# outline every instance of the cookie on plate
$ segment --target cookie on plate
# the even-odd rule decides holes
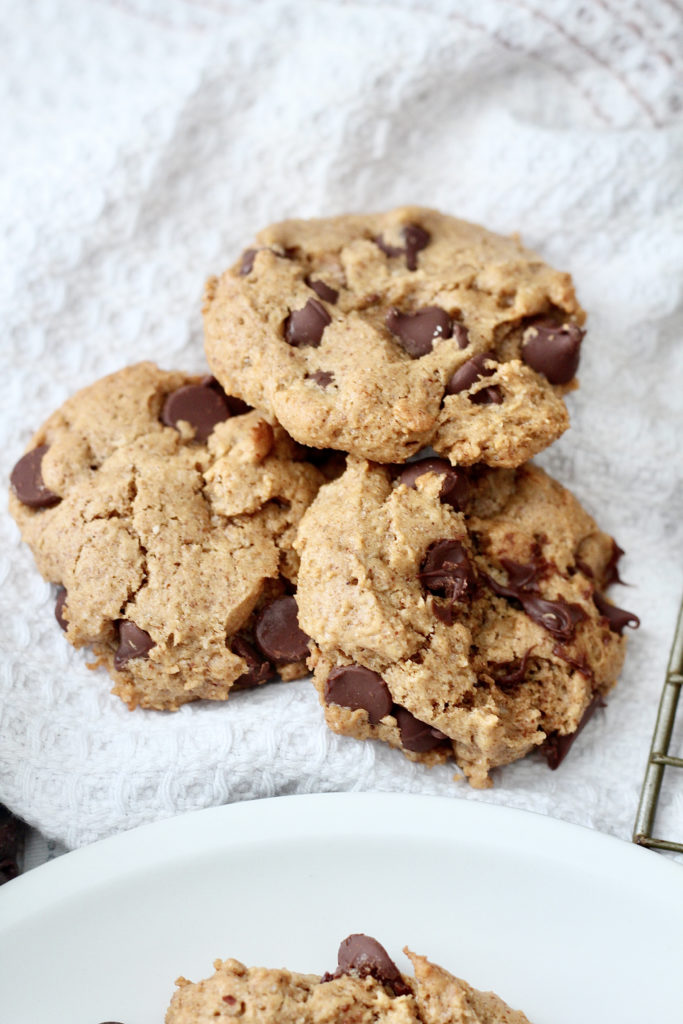
[[[206,353],[213,372],[227,390],[268,411],[301,443],[320,448],[331,447],[383,463],[402,462],[428,444],[455,464],[484,463],[501,467],[516,467],[553,442],[569,425],[563,394],[575,387],[584,318],[568,274],[555,271],[517,241],[429,209],[406,206],[384,214],[287,221],[265,229],[232,269],[208,282],[204,311]]]
[[[147,361],[121,370],[78,392],[44,423],[11,473],[10,508],[44,578],[58,585],[56,618],[74,647],[90,645],[114,678],[113,691],[132,708],[174,709],[197,698],[225,700],[231,689],[257,685],[277,675],[287,679],[303,673],[308,641],[298,627],[294,587],[299,562],[292,546],[298,522],[324,479],[279,426],[224,393],[214,379],[163,371]]]
[[[429,459],[391,468],[351,457],[341,479],[323,487],[302,520],[295,545],[301,557],[298,586],[299,622],[312,640],[314,679],[328,724],[335,732],[363,739],[378,738],[402,750],[408,758],[432,764],[454,758],[474,787],[487,786],[491,768],[509,763],[542,746],[552,766],[557,766],[575,733],[615,683],[625,654],[624,625],[637,625],[637,618],[612,606],[602,593],[617,577],[616,564],[620,551],[567,490],[532,463],[513,470],[452,468],[444,459]]]
[[[522,1012],[513,1010],[492,992],[481,992],[428,960],[405,949],[415,971],[415,977],[402,974],[378,941],[364,934],[353,934],[340,944],[337,970],[322,976],[295,973],[285,969],[249,968],[234,959],[214,961],[214,976],[195,984],[180,977],[165,1018],[165,1024],[209,1024],[217,1019],[224,1020],[238,1019],[245,1024],[369,1024],[386,1021],[395,1024],[530,1024]]]

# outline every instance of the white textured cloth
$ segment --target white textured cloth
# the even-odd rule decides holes
[[[276,219],[388,208],[408,202],[433,206],[521,238],[557,267],[570,270],[590,319],[577,392],[569,398],[573,428],[538,460],[572,490],[626,551],[621,573],[632,587],[612,590],[615,601],[642,616],[642,629],[632,635],[622,682],[555,773],[534,757],[498,772],[493,789],[473,792],[446,767],[427,770],[386,747],[338,737],[326,731],[313,688],[307,680],[237,694],[226,704],[197,703],[172,714],[129,710],[109,693],[109,677],[66,643],[54,619],[54,589],[41,580],[6,511],[0,521],[0,800],[50,837],[74,847],[144,822],[223,802],[295,792],[370,789],[443,794],[528,808],[630,838],[683,579],[683,499],[680,491],[683,387],[683,152],[682,11],[675,0],[503,0],[232,3],[227,0],[45,0],[20,6],[5,0],[0,47],[0,241],[3,271],[0,280],[4,396],[0,453],[5,480],[35,428],[75,389],[142,357],[168,368],[203,369],[200,304],[205,277],[231,263],[260,227]],[[682,773],[664,793],[660,831],[683,833]]]

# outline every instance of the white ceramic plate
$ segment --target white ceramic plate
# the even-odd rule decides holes
[[[335,966],[338,941],[355,930],[376,936],[404,970],[409,967],[400,950],[406,944],[481,988],[492,988],[537,1024],[604,1024],[683,1019],[683,869],[650,851],[552,819],[500,807],[441,798],[375,794],[332,794],[285,797],[207,810],[141,828],[69,854],[0,888],[0,1020],[5,1024],[96,1024],[108,1020],[132,1024],[161,1024],[178,974],[197,980],[212,973],[213,958],[234,956],[248,963],[320,973]]]

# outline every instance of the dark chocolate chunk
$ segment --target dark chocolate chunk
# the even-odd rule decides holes
[[[0,886],[18,876],[19,872],[19,862],[23,849],[25,834],[25,823],[12,814],[4,805],[0,804]]]
[[[164,424],[177,429],[177,424],[181,421],[187,421],[195,430],[194,440],[202,443],[206,441],[213,431],[216,425],[230,417],[230,411],[225,395],[210,384],[208,385],[184,385],[168,395],[164,403],[161,418]]]
[[[303,308],[290,312],[284,323],[284,335],[287,342],[294,347],[316,347],[320,345],[324,330],[331,322],[331,317],[323,306],[316,299],[310,299]]]
[[[519,598],[527,615],[534,621],[560,640],[567,641],[573,638],[577,624],[587,618],[586,612],[579,604],[566,602],[563,598],[552,600],[544,599],[537,595],[520,592]]]
[[[10,476],[10,484],[17,498],[24,504],[33,508],[47,508],[60,502],[61,498],[47,488],[42,478],[41,467],[43,458],[47,451],[49,446],[44,444],[28,452],[15,465]]]
[[[231,639],[231,650],[246,661],[247,667],[246,671],[236,679],[233,685],[232,689],[244,689],[253,688],[276,677],[275,671],[269,660],[258,653],[253,645],[244,637],[237,635]]]
[[[612,551],[605,570],[605,575],[604,586],[605,588],[615,583],[623,584],[618,569],[618,562],[624,554],[624,552],[613,538],[612,541]]]
[[[579,604],[566,602],[562,597],[552,600],[542,598],[539,593],[538,580],[547,571],[548,565],[542,557],[525,564],[516,563],[506,559],[500,560],[508,575],[507,585],[499,582],[486,573],[482,573],[483,579],[494,592],[500,596],[516,600],[520,602],[526,614],[534,621],[562,641],[567,641],[573,638],[577,623],[587,618],[586,612]]]
[[[470,401],[477,405],[498,404],[502,404],[503,400],[503,395],[501,390],[497,385],[493,385],[484,388],[469,396]]]
[[[210,375],[206,375],[200,381],[201,386],[210,388],[218,393],[225,400],[231,416],[237,416],[242,415],[252,410],[251,406],[241,399],[235,396],[227,395],[220,384],[214,376]]]
[[[458,540],[442,539],[431,544],[428,548],[418,576],[424,587],[434,594],[446,597],[452,602],[462,600],[475,582],[475,575],[467,553],[462,543]]]
[[[425,229],[415,224],[409,224],[402,228],[401,233],[405,243],[403,247],[393,246],[385,242],[380,235],[373,240],[385,254],[390,257],[405,255],[407,269],[413,271],[417,269],[417,254],[429,244],[431,237]]]
[[[593,593],[593,600],[600,614],[606,618],[608,622],[610,630],[621,636],[625,627],[628,626],[635,629],[639,627],[640,621],[638,616],[614,605],[610,602],[599,592]]]
[[[555,732],[549,734],[539,748],[540,752],[546,759],[548,766],[553,770],[557,769],[566,756],[576,738],[593,715],[598,707],[605,707],[606,704],[600,694],[596,694],[585,710],[576,730],[572,733],[565,735]]]
[[[293,596],[283,596],[276,599],[262,609],[256,620],[255,633],[256,641],[263,654],[277,664],[302,661],[309,655],[309,637],[299,628],[297,603]]]
[[[490,361],[495,361],[495,356],[490,353],[478,353],[463,364],[455,371],[446,385],[445,392],[448,395],[456,394],[467,390],[478,380],[482,377],[490,376],[495,372],[495,368],[484,365]]]
[[[66,631],[68,628],[68,622],[64,617],[63,613],[67,598],[67,592],[64,587],[60,587],[58,591],[55,603],[55,617],[62,630]]]
[[[428,232],[423,228],[416,224],[410,224],[403,227],[402,234],[405,242],[406,264],[408,269],[412,271],[417,270],[417,254],[429,244],[431,238]]]
[[[453,335],[456,339],[459,348],[462,349],[466,348],[469,343],[469,335],[466,327],[462,323],[455,322],[453,325]]]
[[[543,374],[551,384],[557,385],[569,383],[575,375],[579,364],[581,343],[585,332],[574,323],[559,325],[551,321],[542,321],[532,325],[525,331],[521,352],[522,358],[527,365],[538,372]]]
[[[147,657],[148,653],[156,644],[148,633],[129,620],[121,620],[118,626],[119,644],[114,657],[114,666],[116,670],[122,670],[129,660]]]
[[[534,646],[528,648],[521,659],[505,663],[500,663],[491,666],[496,684],[501,687],[512,686],[516,685],[522,682],[525,677],[529,658]]]
[[[371,725],[375,725],[392,710],[392,697],[381,675],[359,665],[354,664],[334,668],[330,673],[326,682],[324,693],[326,703],[339,705],[353,710],[366,709]]]
[[[317,370],[308,375],[308,379],[311,379],[323,389],[324,389],[332,383],[334,382],[334,375],[331,371]]]
[[[260,250],[257,248],[251,248],[244,251],[241,258],[239,273],[242,276],[246,276],[251,273],[256,255]]]
[[[429,472],[443,476],[443,480],[440,492],[441,501],[450,505],[457,510],[463,509],[469,495],[470,487],[468,477],[462,469],[454,467],[445,459],[433,457],[428,457],[408,464],[399,475],[398,482],[409,487],[415,487],[415,481],[422,475]]]
[[[390,987],[396,996],[408,995],[411,990],[405,983],[397,967],[381,944],[373,938],[360,933],[350,935],[340,944],[338,955],[338,966],[334,976],[338,977],[342,974],[354,975],[363,978],[371,976],[381,984]]]
[[[414,358],[418,358],[432,351],[434,342],[441,338],[450,338],[452,334],[452,319],[441,307],[429,306],[420,309],[413,313],[402,313],[393,307],[388,313],[385,319],[386,326],[399,340],[403,348]]]
[[[421,721],[405,708],[398,705],[394,705],[391,713],[396,719],[400,734],[403,747],[411,752],[422,753],[432,750],[448,741],[448,737],[439,730]]]
[[[306,284],[317,294],[319,298],[331,304],[336,304],[340,293],[320,279],[314,280],[307,276]]]

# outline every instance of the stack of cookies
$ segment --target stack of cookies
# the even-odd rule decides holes
[[[113,691],[130,706],[169,710],[196,699],[226,700],[230,691],[303,676],[309,666],[329,727],[346,736],[387,741],[411,759],[434,765],[452,758],[475,787],[488,785],[490,770],[540,748],[556,768],[577,732],[615,683],[624,658],[624,627],[638,621],[603,595],[618,578],[619,549],[569,493],[530,461],[569,427],[564,397],[575,385],[585,318],[567,274],[554,271],[516,241],[424,208],[402,208],[387,214],[280,223],[262,232],[233,268],[208,284],[204,309],[205,347],[211,376],[197,377],[143,363],[123,369],[76,394],[45,422],[12,472],[11,509],[44,577],[57,585],[56,618],[71,644],[91,647],[114,679]]]

